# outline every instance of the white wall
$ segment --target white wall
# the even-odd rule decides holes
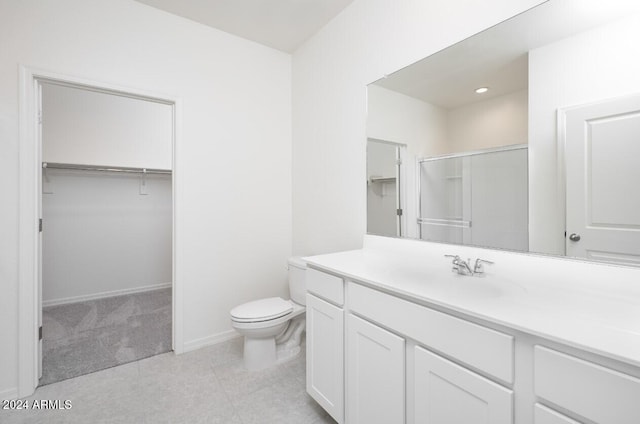
[[[43,305],[65,303],[165,286],[172,283],[172,175],[140,175],[46,169],[43,174],[42,208],[44,224],[42,252]],[[42,153],[44,162],[171,169],[173,144],[173,113],[171,105],[123,96],[53,84],[43,83],[42,88]]]
[[[52,84],[44,83],[42,90],[43,128],[43,161],[51,162],[148,168],[171,169],[172,165],[173,115],[172,107],[167,104]]]
[[[0,338],[0,398],[14,394],[17,383],[18,203],[19,196],[18,171],[19,134],[18,73],[20,64],[144,91],[168,93],[181,99],[181,141],[176,147],[176,284],[182,284],[184,291],[184,349],[190,349],[232,334],[228,312],[236,304],[263,296],[286,295],[286,259],[291,253],[291,56],[154,9],[131,0],[9,0],[0,2],[0,175],[3,199],[0,215]],[[256,205],[268,205],[256,214]]]
[[[427,157],[518,144],[526,144],[528,136],[528,90],[525,89],[451,109],[445,109],[375,85],[369,85],[367,91],[367,137],[399,142],[407,145],[410,153],[414,157]]]
[[[408,153],[411,159],[447,153],[447,117],[446,110],[420,100],[374,85],[369,85],[367,89],[367,108],[366,131],[367,137],[390,141],[407,145]]]
[[[145,177],[146,195],[140,195],[141,176],[133,174],[117,174],[100,172],[70,171],[49,169],[43,179],[43,256],[43,303],[47,305],[117,294],[165,285],[172,282],[172,187],[170,175],[149,175]]]
[[[517,144],[527,144],[528,103],[527,89],[525,89],[453,109],[447,111],[447,127],[448,141],[450,150],[446,153],[454,153],[484,149]]]
[[[640,18],[635,15],[607,26],[583,33],[531,51],[529,57],[529,71],[530,89],[529,108],[530,112],[529,133],[530,251],[564,254],[564,198],[559,194],[558,185],[559,171],[556,118],[557,109],[640,92],[640,58],[637,54],[637,41],[640,37]]]

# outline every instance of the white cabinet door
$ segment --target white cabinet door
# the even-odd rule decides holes
[[[405,340],[379,327],[349,313],[347,325],[347,385],[346,410],[348,424],[404,424],[405,394]]]
[[[307,294],[306,317],[307,362],[306,377],[307,392],[340,424],[344,422],[344,314],[343,309],[330,304],[312,295]]]
[[[513,392],[471,371],[419,347],[415,347],[415,356],[414,394],[415,423],[442,424],[509,424],[513,422],[512,400]]]

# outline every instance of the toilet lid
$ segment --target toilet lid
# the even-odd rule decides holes
[[[282,299],[278,297],[271,297],[250,302],[237,306],[231,310],[231,314],[232,320],[239,322],[252,322],[272,320],[286,315],[292,312],[293,308],[291,302]]]

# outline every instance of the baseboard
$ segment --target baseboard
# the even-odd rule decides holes
[[[227,341],[235,338],[242,337],[241,335],[234,330],[231,330],[211,336],[210,336],[194,340],[184,343],[183,349],[183,353],[199,349],[203,347],[213,345]]]
[[[18,398],[18,392],[17,388],[11,388],[13,389],[9,389],[1,391],[0,392],[0,400],[14,400]]]
[[[42,302],[43,307],[55,306],[60,305],[85,301],[93,300],[110,297],[123,295],[139,293],[156,290],[169,288],[173,285],[170,281],[169,283],[164,283],[139,287],[130,288],[97,293],[87,295],[83,295],[64,298],[47,300]]]

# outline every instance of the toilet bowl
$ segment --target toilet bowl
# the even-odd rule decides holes
[[[305,320],[306,288],[304,277],[306,265],[300,258],[290,258],[288,262],[288,276],[291,300],[287,300],[277,297],[273,297],[261,299],[242,304],[232,309],[230,313],[232,326],[237,332],[244,336],[244,350],[243,357],[245,368],[249,370],[259,370],[293,358],[300,352],[300,340],[306,324]]]

